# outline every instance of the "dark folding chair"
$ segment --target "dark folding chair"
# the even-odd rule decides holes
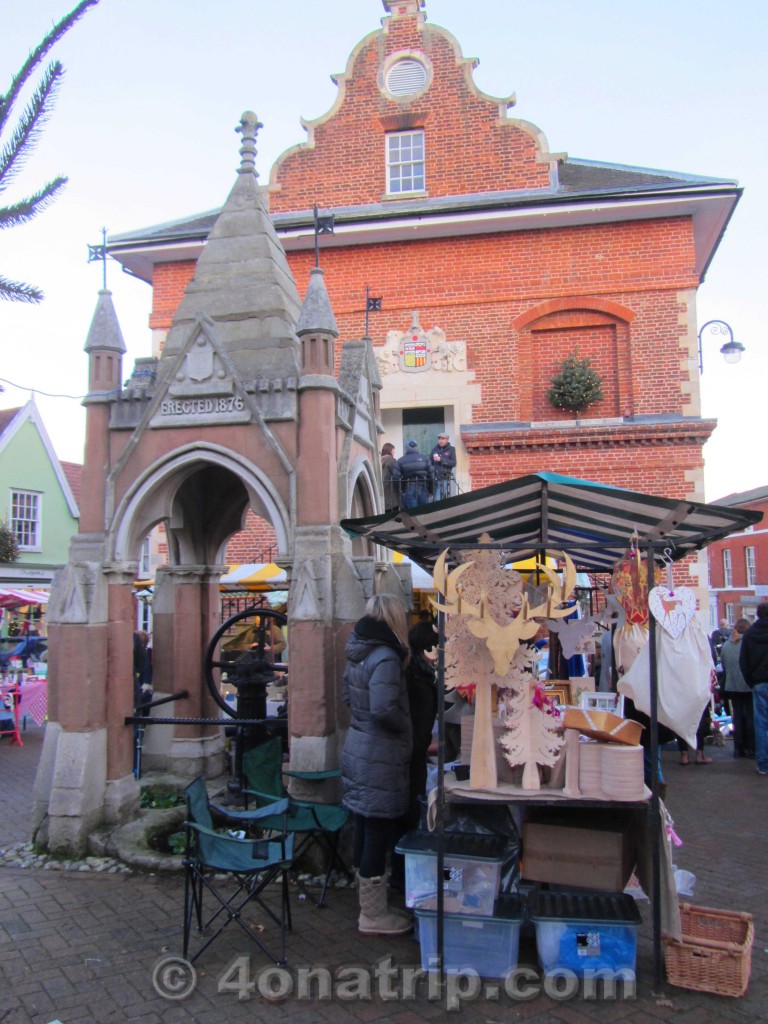
[[[282,746],[279,738],[274,738],[247,751],[243,757],[243,766],[248,786],[243,795],[247,805],[249,798],[253,798],[260,809],[266,810],[270,802],[280,798],[288,798],[287,829],[292,834],[301,834],[288,874],[307,898],[318,908],[324,907],[326,894],[332,872],[336,868],[352,882],[352,872],[339,853],[338,846],[339,833],[348,818],[348,810],[338,803],[330,804],[295,798],[288,793],[282,781],[282,775],[304,781],[319,782],[340,777],[340,770],[304,772],[282,768]],[[298,865],[301,857],[307,855],[313,848],[320,851],[324,866],[323,882],[319,899],[309,890],[300,876]]]
[[[288,799],[280,799],[254,811],[238,812],[209,803],[204,779],[198,778],[186,788],[187,819],[184,823],[187,835],[187,850],[185,858],[184,957],[188,959],[188,953],[193,914],[200,933],[217,925],[215,931],[190,959],[193,963],[230,923],[234,920],[275,964],[285,964],[285,931],[292,925],[289,899],[288,874],[293,853],[294,839],[286,827]],[[259,933],[242,920],[242,911],[251,902],[256,903],[280,928],[280,954],[276,957],[259,937]],[[255,838],[243,838],[215,830],[211,811],[224,815],[232,826],[232,832],[251,829],[268,830],[265,835]],[[280,911],[277,915],[264,899],[266,887],[280,878]],[[204,920],[203,895],[206,890],[214,898],[216,909]],[[229,876],[223,882],[214,876],[223,875]],[[234,889],[227,895],[227,883]]]

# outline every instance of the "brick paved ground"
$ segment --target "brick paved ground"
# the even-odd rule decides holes
[[[162,998],[151,983],[154,967],[166,954],[180,952],[181,878],[147,874],[111,875],[5,868],[0,869],[0,1024],[86,1024],[129,1021],[144,1024],[271,1022],[377,1022],[383,1024],[417,1024],[444,1016],[446,1004],[421,992],[416,999],[383,1000],[374,981],[371,1000],[343,998],[339,992],[329,1001],[290,998],[270,1003],[255,989],[240,1000],[234,982],[258,982],[267,964],[232,927],[198,962],[197,988],[185,1001]],[[461,1004],[461,1019],[486,1024],[527,1020],[534,1024],[587,1024],[594,1021],[671,1022],[682,1024],[768,1020],[768,880],[766,876],[768,778],[758,778],[751,762],[733,760],[728,747],[711,751],[717,763],[706,767],[678,767],[675,752],[663,753],[669,784],[668,804],[685,845],[677,853],[677,864],[697,874],[696,902],[707,906],[749,910],[755,917],[756,934],[750,989],[742,1000],[717,997],[666,987],[654,994],[648,904],[642,905],[643,923],[638,944],[638,993],[632,1001],[555,1000],[542,993],[528,1002],[508,998],[467,1000]],[[418,946],[412,939],[365,938],[356,934],[354,893],[336,889],[324,911],[294,899],[294,930],[289,939],[290,984],[294,984],[300,965],[325,966],[331,971],[352,965],[366,968],[390,955],[394,966],[419,965]],[[0,740],[1,806],[0,847],[28,838],[29,799],[43,731],[29,727],[23,749]],[[225,970],[238,956],[249,957],[240,975]],[[531,963],[531,950],[523,943],[520,959]]]

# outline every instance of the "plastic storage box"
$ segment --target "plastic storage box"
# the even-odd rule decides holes
[[[443,877],[444,911],[448,913],[492,916],[495,901],[498,893],[501,868],[506,847],[505,838],[489,834],[445,833],[444,838],[444,860]],[[405,856],[406,907],[437,910],[437,837],[433,832],[413,831],[401,838],[395,850]]]
[[[580,893],[541,891],[534,894],[529,909],[529,917],[534,922],[539,963],[546,974],[556,970],[569,969],[580,977],[587,971],[635,969],[636,958],[637,930],[641,920],[633,897],[623,893]]]
[[[517,896],[502,896],[498,901],[495,915],[476,915],[444,914],[443,948],[446,973],[463,973],[474,970],[480,977],[501,978],[509,971],[517,967],[520,931],[523,915],[522,906]],[[422,969],[436,971],[437,941],[437,913],[433,910],[416,909],[415,913],[418,923]]]

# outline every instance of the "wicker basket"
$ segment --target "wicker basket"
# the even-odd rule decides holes
[[[751,952],[754,934],[752,916],[748,913],[709,909],[684,903],[680,905],[682,943],[664,936],[666,969],[669,983],[682,988],[727,996],[742,996],[747,989],[751,966]]]

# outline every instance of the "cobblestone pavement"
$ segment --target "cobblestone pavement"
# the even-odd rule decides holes
[[[325,910],[293,898],[293,930],[288,939],[288,969],[268,971],[269,963],[234,925],[197,962],[196,988],[183,1000],[166,997],[182,993],[184,977],[157,964],[181,950],[182,879],[178,876],[0,867],[0,1024],[100,1024],[129,1021],[139,1024],[163,1024],[265,1021],[413,1024],[443,1017],[452,1005],[469,1024],[500,1024],[525,1020],[537,1024],[613,1021],[691,1024],[768,1020],[768,880],[766,873],[768,778],[757,777],[753,762],[733,759],[729,747],[711,750],[715,764],[680,768],[676,752],[663,752],[664,768],[669,784],[667,803],[684,844],[676,853],[676,862],[698,876],[694,901],[704,906],[751,911],[756,921],[750,988],[744,998],[734,999],[690,992],[667,985],[654,993],[649,904],[640,904],[643,921],[638,940],[637,991],[635,999],[553,998],[542,990],[527,1000],[510,996],[501,985],[496,997],[483,981],[481,993],[461,995],[455,986],[439,999],[421,982],[413,999],[403,988],[403,974],[392,976],[387,994],[386,957],[394,968],[419,967],[419,945],[411,938],[364,938],[356,932],[355,892],[335,889]],[[42,743],[42,730],[30,726],[22,749],[0,739],[2,791],[0,850],[29,839],[29,807],[34,774]],[[328,999],[299,992],[307,967],[327,968]],[[535,964],[535,956],[526,938],[520,948],[521,963]],[[285,996],[265,997],[268,982]],[[370,978],[370,995],[366,999],[364,980]],[[384,960],[377,977],[371,971]]]

